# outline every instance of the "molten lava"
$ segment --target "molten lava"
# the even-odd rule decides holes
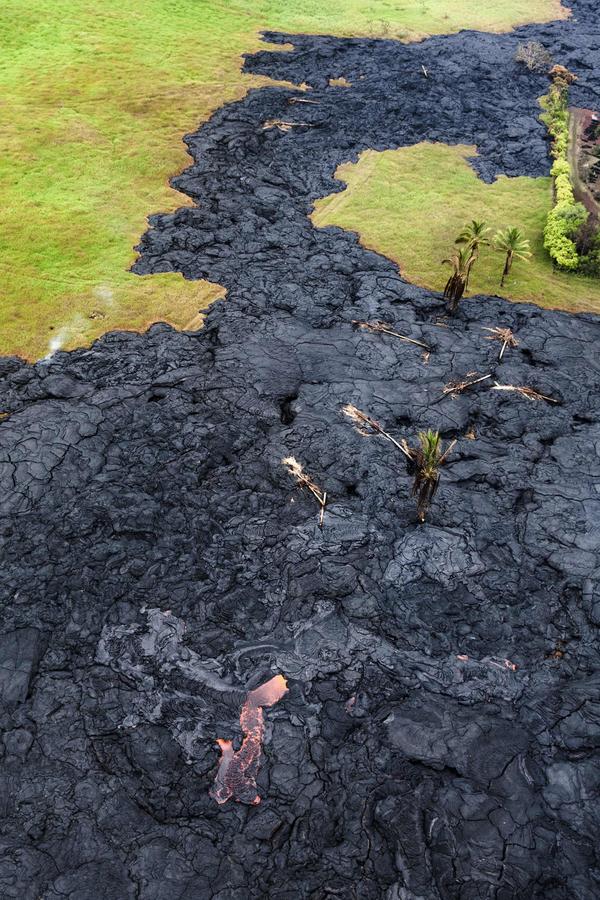
[[[217,743],[222,753],[214,785],[209,795],[221,805],[231,798],[236,801],[256,805],[262,800],[257,792],[256,782],[264,733],[264,721],[263,708],[272,706],[280,700],[288,690],[286,679],[281,675],[277,675],[261,686],[249,692],[240,714],[240,724],[244,737],[240,749],[235,752],[231,741],[218,739]]]

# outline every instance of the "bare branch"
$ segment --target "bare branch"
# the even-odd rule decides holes
[[[451,382],[445,385],[443,389],[443,395],[463,393],[462,392],[479,383],[491,378],[493,374],[489,374],[470,381],[456,382]]]
[[[285,133],[296,127],[307,127],[311,128],[316,126],[314,124],[303,122],[292,122],[281,120],[266,120],[262,127],[263,131],[275,128]]]
[[[327,492],[320,488],[312,478],[308,474],[304,472],[302,465],[293,457],[287,457],[281,460],[282,464],[286,467],[289,473],[296,481],[300,487],[306,487],[312,494],[320,505],[319,526],[323,527],[324,514],[327,501]]]
[[[366,329],[378,333],[383,333],[397,337],[401,340],[415,345],[424,348],[427,352],[431,352],[431,348],[425,343],[409,337],[393,330],[387,325],[381,322],[364,322],[353,319],[353,323],[362,329]]]
[[[348,404],[342,407],[342,412],[356,425],[358,430],[363,436],[367,436],[371,433],[376,433],[382,436],[389,441],[408,458],[413,459],[406,447],[406,442],[399,442],[383,429],[381,425],[375,420],[351,404]]]
[[[558,404],[559,400],[540,393],[526,386],[504,385],[495,382],[491,389],[494,390],[517,393],[533,401],[538,401],[542,400],[551,403]]]

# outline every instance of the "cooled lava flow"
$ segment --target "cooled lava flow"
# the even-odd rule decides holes
[[[256,782],[264,733],[264,721],[263,708],[272,706],[280,700],[288,690],[286,679],[281,675],[277,675],[261,686],[249,692],[240,714],[240,724],[244,737],[239,751],[233,751],[232,741],[219,739],[217,743],[221,750],[221,757],[214,785],[209,795],[221,805],[232,797],[235,801],[257,805],[262,800],[257,792]]]

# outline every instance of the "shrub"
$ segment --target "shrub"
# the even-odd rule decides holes
[[[551,175],[556,178],[560,176],[566,175],[570,179],[570,165],[567,159],[562,158],[555,160],[551,170]]]
[[[600,277],[600,248],[598,248],[585,255],[580,256],[580,262],[578,271],[582,274],[591,277]]]
[[[569,174],[560,174],[555,179],[555,193],[557,205],[565,203],[568,204],[574,204],[574,195],[572,183]]]
[[[579,257],[576,246],[572,238],[574,234],[587,218],[587,212],[582,204],[577,204],[573,202],[564,201],[555,206],[549,214],[544,232],[544,247],[558,266],[572,271],[578,268],[579,262]]]
[[[558,88],[567,87],[578,80],[576,75],[568,70],[567,68],[561,65],[556,65],[549,71],[549,77],[552,79],[554,86]]]
[[[582,257],[600,249],[600,236],[598,232],[598,223],[590,216],[578,229],[576,234],[574,235],[574,239],[578,252]]]
[[[567,158],[569,134],[568,89],[557,89],[554,84],[549,94],[542,98],[541,103],[542,107],[545,111],[541,117],[552,139],[551,153],[555,159]]]
[[[451,316],[457,311],[459,303],[463,296],[466,290],[470,273],[472,268],[475,263],[477,258],[474,253],[472,245],[468,244],[465,248],[455,248],[451,256],[442,260],[442,264],[447,264],[451,266],[453,271],[446,284],[444,291],[444,299],[448,301],[448,311]]]
[[[523,44],[519,44],[515,56],[516,61],[525,65],[530,71],[539,72],[548,72],[552,66],[553,60],[552,55],[540,42],[532,41]]]
[[[598,230],[598,222],[590,217],[580,226],[575,237],[575,241],[580,258],[579,272],[584,275],[595,277],[600,277],[600,233]]]
[[[569,132],[569,116],[568,109],[569,85],[575,80],[575,76],[562,66],[554,66],[550,73],[553,82],[549,92],[540,102],[544,111],[541,118],[546,125],[552,140],[551,152],[555,160],[551,172],[554,179],[555,197],[555,204],[548,216],[544,232],[544,247],[557,266],[572,271],[578,269],[580,261],[578,250],[574,238],[588,217],[585,207],[575,201],[570,164],[568,158]]]
[[[568,131],[564,130],[566,131],[560,133],[556,138],[554,142],[553,155],[557,158],[563,157],[567,154],[568,148]]]

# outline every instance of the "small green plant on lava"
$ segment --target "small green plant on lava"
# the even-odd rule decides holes
[[[439,485],[442,467],[446,462],[456,443],[454,439],[444,450],[439,432],[428,429],[418,433],[418,442],[416,447],[411,447],[405,439],[397,440],[375,419],[352,404],[348,404],[342,407],[342,412],[354,425],[359,434],[363,436],[379,435],[394,446],[405,458],[409,473],[413,477],[412,494],[416,501],[417,515],[420,522],[424,522]]]
[[[424,523],[439,486],[441,475],[441,470],[456,443],[454,440],[444,450],[439,431],[428,430],[418,433],[418,443],[416,447],[411,447],[404,441],[405,450],[410,459],[413,478],[412,494],[416,501],[418,518],[420,522]]]

